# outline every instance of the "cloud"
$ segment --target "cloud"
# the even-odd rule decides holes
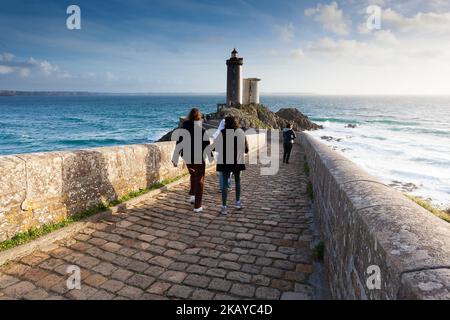
[[[393,33],[389,30],[381,30],[373,34],[373,38],[375,42],[375,43],[382,44],[392,45],[397,44],[399,40],[398,39],[395,35],[394,33]]]
[[[382,11],[381,19],[382,19],[383,26],[402,32],[411,32],[423,34],[425,33],[429,33],[450,34],[450,12],[438,13],[430,12],[426,13],[420,12],[411,17],[407,17],[396,11],[390,8]]]
[[[336,62],[349,64],[358,63],[362,65],[375,67],[377,63],[382,63],[388,66],[414,64],[420,65],[425,64],[431,65],[446,64],[446,60],[450,59],[450,45],[445,40],[450,34],[450,12],[417,12],[407,15],[404,10],[388,8],[381,11],[381,30],[369,31],[365,22],[358,26],[359,36],[355,38],[342,39],[330,36],[317,39],[310,42],[300,48],[306,57],[331,63]],[[332,2],[327,10],[323,9],[324,5],[319,5],[315,8],[306,10],[305,14],[317,18],[320,12],[339,10],[336,2]],[[334,19],[322,19],[323,24]],[[387,3],[389,1],[379,1],[378,4]]]
[[[449,1],[447,0],[429,0],[429,3],[431,7],[436,9],[447,8],[449,7]]]
[[[4,53],[0,54],[0,62],[9,62],[13,60],[14,59],[14,55],[10,53]]]
[[[341,36],[349,34],[351,25],[350,19],[346,18],[343,12],[339,7],[337,2],[333,2],[327,5],[319,4],[314,8],[310,8],[305,10],[304,14],[308,17],[312,17],[315,21],[321,24],[324,29],[333,33]]]
[[[385,4],[385,0],[367,0],[367,5],[369,6],[373,5],[384,6]]]
[[[26,62],[31,66],[34,66],[39,72],[46,76],[51,76],[49,75],[55,74],[59,72],[59,67],[51,64],[49,61],[45,60],[37,60],[32,57]]]
[[[306,56],[304,52],[301,48],[297,48],[299,49],[292,50],[289,55],[290,58],[294,60],[301,60],[305,58]]]
[[[328,37],[324,37],[308,43],[302,48],[296,49],[303,54],[303,56],[321,63],[325,62],[329,65],[336,63],[351,66],[367,66],[374,67],[403,66],[407,68],[414,66],[426,66],[445,65],[450,59],[450,45],[434,39],[421,40],[421,45],[418,47],[416,38],[398,37],[390,30],[382,30],[370,34],[367,38],[362,40],[350,39],[335,39]]]
[[[20,77],[25,78],[32,76],[54,77],[58,79],[66,79],[72,77],[69,73],[65,71],[61,71],[59,67],[53,64],[46,60],[42,60],[36,59],[32,57],[26,60],[20,60],[16,59],[14,55],[10,53],[0,53],[0,75],[13,74],[19,75]]]
[[[69,73],[67,72],[63,72],[59,74],[58,77],[60,79],[71,79],[72,77],[73,76]]]
[[[288,24],[281,26],[278,27],[278,31],[279,35],[282,40],[287,42],[291,41],[294,37],[294,27],[292,23],[288,23]]]
[[[314,42],[310,42],[307,46],[308,55],[324,55],[341,58],[358,55],[359,56],[363,56],[367,54],[367,52],[371,51],[369,48],[371,44],[355,40],[337,40],[327,37],[318,40]]]
[[[114,81],[118,80],[118,77],[111,72],[109,72],[109,71],[105,73],[105,79],[108,81]]]
[[[7,74],[15,72],[13,71],[15,70],[11,67],[3,65],[0,65],[0,74]]]
[[[28,68],[20,68],[19,72],[18,72],[21,77],[25,78],[30,76],[31,72],[32,71]]]
[[[333,62],[333,58],[350,63],[359,62],[363,61],[369,64],[376,64],[382,61],[392,61],[401,59],[402,55],[398,41],[393,34],[388,31],[374,34],[371,38],[366,41],[362,41],[351,39],[342,39],[338,40],[327,37],[322,38],[317,41],[309,43],[306,48],[306,54],[311,57],[317,57],[315,58],[325,57]]]

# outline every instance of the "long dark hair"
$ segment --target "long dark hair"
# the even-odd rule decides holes
[[[202,119],[202,115],[199,109],[197,108],[193,108],[189,113],[187,119],[190,121],[198,121]]]
[[[239,128],[239,125],[235,118],[236,117],[231,116],[227,116],[225,119],[225,129],[235,129]]]

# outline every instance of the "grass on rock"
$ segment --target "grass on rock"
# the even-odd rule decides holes
[[[304,162],[304,172],[308,178],[310,175],[310,170],[308,162]]]
[[[416,203],[436,216],[450,223],[450,208],[444,211],[434,207],[434,206],[427,201],[421,198],[415,196],[407,195],[408,199],[409,198]]]
[[[19,233],[10,239],[0,242],[0,252],[4,251],[29,242],[69,225],[75,222],[80,221],[100,212],[107,210],[108,208],[116,206],[122,203],[145,194],[149,192],[163,187],[180,179],[186,175],[186,174],[173,178],[164,180],[151,185],[150,187],[134,191],[116,200],[106,203],[102,203],[85,211],[70,216],[59,222],[55,223],[47,224],[37,228],[33,228],[25,232]]]

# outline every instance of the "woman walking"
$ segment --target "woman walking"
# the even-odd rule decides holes
[[[204,150],[210,143],[209,139],[204,139],[205,134],[205,130],[202,126],[202,115],[199,109],[193,108],[190,112],[186,120],[182,125],[182,129],[187,130],[189,140],[185,141],[182,133],[178,140],[173,159],[173,164],[177,166],[180,154],[187,166],[190,177],[190,183],[189,200],[194,206],[194,212],[199,213],[203,211],[202,200],[204,186],[205,168],[206,167]],[[180,144],[182,144],[182,149],[178,148]],[[200,152],[203,154],[198,154]]]
[[[283,130],[283,146],[284,150],[283,159],[283,163],[289,164],[290,155],[292,150],[293,145],[296,138],[295,132],[292,129],[292,124],[290,123],[286,126],[288,127]]]
[[[222,196],[222,201],[221,214],[226,215],[227,213],[227,203],[229,178],[232,172],[234,176],[235,182],[236,200],[235,207],[238,209],[244,209],[241,200],[241,171],[245,170],[245,156],[248,152],[248,143],[243,130],[239,128],[237,121],[234,117],[229,116],[225,118],[225,127],[222,131],[216,143],[218,154],[218,163],[215,169],[223,175]]]
[[[219,124],[219,126],[215,133],[212,136],[214,142],[220,135],[222,131],[225,127],[225,119],[222,119]],[[221,172],[219,172],[219,192],[223,192],[222,191],[224,184],[224,174]],[[231,192],[232,190],[232,172],[228,180],[228,191]]]

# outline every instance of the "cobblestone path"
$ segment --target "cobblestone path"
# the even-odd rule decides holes
[[[313,299],[319,296],[311,282],[312,272],[316,273],[312,247],[313,234],[311,230],[312,220],[306,189],[307,180],[303,172],[303,155],[299,146],[295,145],[290,165],[280,164],[280,172],[274,176],[261,176],[258,165],[249,165],[243,175],[242,199],[245,206],[243,211],[229,210],[228,217],[219,216],[220,198],[217,173],[211,173],[206,177],[204,203],[205,212],[201,215],[193,214],[191,205],[187,201],[188,183],[183,183],[147,201],[130,208],[123,214],[103,219],[69,239],[59,242],[46,252],[36,252],[22,259],[0,267],[0,299],[165,299],[170,298],[193,299]],[[71,264],[81,268],[81,289],[68,290],[66,283],[69,276],[66,270]],[[229,197],[234,203],[234,191]]]

